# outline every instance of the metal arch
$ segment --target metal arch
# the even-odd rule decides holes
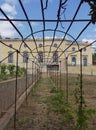
[[[54,42],[55,34],[55,33],[57,29],[60,18],[60,12],[62,5],[62,0],[60,0],[58,12],[57,15],[58,13],[57,18],[58,18],[57,21],[56,28],[55,26],[53,38],[51,46],[52,46],[53,42]],[[2,13],[12,25],[19,34],[21,36],[22,40],[23,43],[26,44],[23,39],[24,39],[23,36],[17,28],[8,17],[0,7],[0,10]],[[76,15],[77,15],[82,3],[80,0],[80,3],[78,7],[72,20],[70,25],[69,26],[66,32],[65,31],[65,35],[64,38],[72,25],[73,21],[74,22]],[[31,30],[31,35],[33,35],[33,31],[31,27],[31,25],[26,12],[21,2],[20,1],[20,0],[19,1],[19,2],[26,17],[26,19],[28,23]],[[41,5],[43,20],[43,24],[44,30],[42,30],[44,34],[45,28],[45,23],[44,19],[45,21],[44,14],[44,10],[42,0],[41,1]],[[85,27],[82,32],[81,30],[81,32],[75,40],[75,42],[82,33],[85,29]],[[60,55],[59,58],[64,52],[65,50],[66,52],[66,48]],[[62,43],[64,39],[62,39],[61,44],[60,42],[59,47]],[[72,43],[68,48],[74,43],[72,41]],[[50,47],[49,53],[50,53],[51,49]],[[47,7],[48,2],[48,0],[46,5]],[[32,52],[31,48],[29,48],[31,51]],[[89,25],[91,22],[90,20]],[[44,37],[43,38],[44,40]],[[33,54],[32,55],[33,57]]]
[[[76,43],[78,47],[78,51],[79,49],[79,45],[77,41],[75,41],[75,38],[71,35],[67,33],[67,35],[73,39]],[[56,30],[56,31],[64,34],[65,33],[67,32],[65,32],[60,30]],[[39,33],[43,31],[44,30],[40,30],[33,33],[34,34]],[[24,41],[29,37],[32,35],[30,34],[25,38],[22,40]],[[52,29],[47,29],[44,31],[55,31]],[[20,48],[19,52],[21,49],[22,44],[21,43],[19,50]],[[33,51],[37,49],[39,47],[35,48],[32,50]],[[60,46],[59,47],[60,49]],[[62,50],[62,52],[63,52],[63,51]],[[32,52],[32,53],[33,53],[34,52]]]
[[[64,34],[65,33],[67,32],[65,32],[60,30],[56,30],[56,31]],[[44,30],[40,30],[33,33],[34,34],[39,33],[43,31]],[[67,33],[68,36],[72,38],[74,40],[76,39],[71,35]],[[47,29],[44,31],[55,31],[53,29]],[[75,41],[78,47],[79,50],[79,45],[77,41]],[[28,37],[27,35],[27,38],[30,37],[31,34],[30,33]],[[62,38],[61,37],[61,39],[62,39]]]
[[[62,52],[64,51],[60,48],[57,48],[61,51],[58,52]],[[45,45],[44,47],[50,47],[50,45]],[[36,50],[36,48],[35,48],[31,51]],[[48,53],[48,50],[47,52],[45,51],[44,53]],[[64,55],[66,55],[65,52]],[[49,55],[44,55],[47,56]],[[43,46],[41,47],[43,48]],[[30,51],[29,53],[31,53]],[[39,47],[38,46],[38,48],[39,48]],[[38,52],[39,52],[39,51],[38,50]],[[55,52],[55,51],[54,50],[54,52]],[[22,53],[22,52],[21,51],[21,53]],[[53,53],[53,52],[52,51],[52,53]],[[30,59],[30,58],[29,57],[29,59]],[[47,59],[48,59],[48,58],[47,57]],[[50,59],[51,59],[51,58],[50,57]]]
[[[53,38],[50,48],[48,56],[50,54],[51,50],[51,48],[53,44],[55,38],[55,34],[57,30],[59,22],[63,21],[61,20],[60,19],[60,15],[61,5],[62,3],[63,5],[62,0],[60,0],[60,4],[59,7],[57,14],[58,15],[57,20],[54,21],[57,22],[56,25],[55,29],[52,31],[54,31],[53,36]],[[11,19],[8,18],[8,17],[0,7],[1,14],[2,13],[7,19],[5,20],[9,21],[14,28],[18,33],[22,39],[22,44],[24,44],[23,43],[27,45],[25,42],[24,38],[22,34],[13,23]],[[60,42],[58,49],[57,47],[57,51],[65,39],[65,37],[67,34],[72,25],[72,24],[75,20],[76,15],[77,15],[81,5],[81,0],[80,3],[78,7],[72,20],[71,21],[71,22],[66,32],[65,31],[65,35],[62,40],[61,43]],[[71,43],[70,46],[63,51],[62,52],[59,57],[64,53],[65,55],[65,51],[71,46],[73,46],[71,45],[75,42],[77,42],[77,40],[80,36],[85,30],[89,25],[91,23],[91,19],[90,21],[87,22],[89,22],[83,29],[79,34],[77,37],[78,38],[74,38],[74,42]],[[44,36],[45,26],[46,19],[44,18],[45,16],[43,11],[44,11],[44,7],[40,8],[43,9],[42,11],[41,9],[43,18],[42,20],[43,24],[43,31],[42,29],[43,35],[43,45],[44,47],[45,34]],[[33,37],[35,33],[33,32],[31,27],[30,24],[30,19],[27,17],[26,12],[24,13],[26,17],[26,21],[27,21],[31,30],[31,34]],[[96,41],[96,40],[94,41],[88,45],[85,47],[87,47],[95,43]],[[31,48],[27,46],[28,48],[31,52],[32,56],[34,56]],[[47,4],[46,2],[46,6],[45,9],[47,7],[48,1],[49,0],[46,0]],[[16,94],[16,98],[17,96],[17,90],[15,90]],[[21,48],[22,45],[20,45],[20,50]],[[25,9],[21,8],[23,9],[23,13]],[[17,57],[17,62],[18,62],[18,58]],[[17,64],[17,68],[18,68],[18,63]],[[78,51],[82,51],[80,50],[78,49]],[[82,71],[81,69],[81,73],[82,75]],[[40,22],[40,20],[37,21]],[[34,38],[33,38],[34,40],[36,39]],[[17,72],[19,70],[15,71]],[[13,127],[16,128],[16,127],[17,126]],[[82,68],[82,63],[81,66]],[[49,21],[51,21],[50,19]],[[4,45],[6,45],[5,43]],[[19,1],[20,3],[20,0]],[[77,44],[78,46],[78,43]],[[37,47],[37,44],[36,45]],[[35,58],[36,60],[36,57]],[[16,113],[15,114],[16,116]],[[16,123],[16,120],[15,121]]]

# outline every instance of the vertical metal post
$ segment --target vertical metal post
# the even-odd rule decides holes
[[[60,62],[60,91],[61,89],[61,60]]]
[[[17,107],[17,84],[18,80],[17,82],[18,78],[17,80],[18,76],[18,55],[19,51],[17,49],[16,54],[17,54],[16,65],[16,76],[15,89],[15,105],[14,118],[14,130],[16,130],[16,119],[17,117],[16,118],[17,114],[17,109],[16,111]]]
[[[1,73],[1,60],[0,62],[0,75]]]
[[[32,85],[33,83],[33,60],[32,62]]]
[[[57,70],[55,65],[55,87],[56,85],[56,81],[57,79],[56,74],[56,70]]]
[[[27,77],[28,77],[27,73],[28,69],[28,59],[27,57],[26,66],[26,104],[27,102],[27,86],[28,82]]]
[[[54,85],[55,83],[55,65],[54,67]]]
[[[37,81],[36,70],[36,62],[35,65],[35,84]]]
[[[38,81],[38,64],[37,66],[37,83]]]
[[[66,57],[66,101],[68,104],[68,57]]]
[[[39,67],[39,80],[40,78],[40,65]]]
[[[82,113],[82,108],[83,98],[82,85],[82,48],[80,51],[80,110]]]
[[[80,49],[80,98],[79,109],[78,107],[80,116],[82,116],[83,112],[82,114],[83,104],[83,97],[82,84],[82,49]],[[82,130],[83,126],[82,121],[80,124],[80,129]]]
[[[57,89],[58,87],[58,65],[57,67]]]

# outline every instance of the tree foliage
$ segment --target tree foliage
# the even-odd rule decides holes
[[[90,10],[89,14],[91,17],[92,23],[95,24],[96,22],[96,0],[82,0],[82,4],[83,2],[87,2],[89,5],[90,6]]]

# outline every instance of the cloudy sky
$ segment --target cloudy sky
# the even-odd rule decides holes
[[[25,19],[25,16],[19,3],[19,0],[0,0],[0,7],[8,17],[8,18],[15,19]],[[41,5],[40,0],[21,0],[24,7],[26,11],[29,18],[30,19],[42,20],[42,16]],[[68,1],[64,7],[64,8],[61,9],[60,18],[61,19],[72,19],[80,1],[81,0],[68,0]],[[12,25],[7,21],[0,21],[0,34],[3,38],[7,37],[14,38],[20,37],[20,36],[16,31]],[[52,20],[56,20],[57,18],[57,14],[60,0],[49,0],[48,3],[47,9],[44,10],[45,18],[46,19]],[[90,24],[86,30],[80,37],[78,40],[81,41],[87,41],[91,42],[96,39],[96,25]],[[76,38],[80,32],[84,27],[87,23],[88,22],[75,22],[71,27],[68,33],[68,34],[72,35],[72,37]],[[23,36],[24,38],[31,34],[31,31],[29,27],[27,22],[16,22],[16,21],[12,23],[18,28],[18,29]],[[89,11],[89,7],[87,3],[85,4],[83,4],[80,9],[77,16],[76,15],[76,19],[90,19],[90,16],[88,16]],[[33,31],[35,37],[41,37],[43,36],[42,31],[38,33],[35,32],[42,30],[43,28],[44,27],[42,22],[31,22],[31,24]],[[70,23],[66,22],[62,23],[59,23],[57,30],[63,31],[61,32],[57,32],[56,31],[55,37],[63,37],[65,33],[61,33],[66,31]],[[56,23],[50,22],[46,22],[45,25],[45,29],[55,29],[56,25]],[[45,37],[51,37],[53,36],[53,32],[49,31],[45,31]],[[5,18],[1,11],[0,13],[0,19]],[[46,7],[46,0],[42,0],[43,2],[43,6]],[[68,37],[67,35],[66,38],[70,39],[69,35]],[[65,0],[61,0],[63,1]]]

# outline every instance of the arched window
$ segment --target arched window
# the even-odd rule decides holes
[[[58,52],[54,52],[53,55],[53,62],[58,62]]]
[[[72,57],[72,65],[75,66],[76,66],[76,57]]]
[[[43,52],[39,52],[38,55],[38,62],[43,62]]]
[[[43,47],[42,46],[41,42],[39,45],[39,48]]]
[[[86,51],[86,47],[84,47],[83,50]]]
[[[53,43],[55,44],[52,46],[57,47],[57,43]]]
[[[83,60],[83,65],[86,66],[87,66],[87,57],[84,57]]]
[[[23,52],[23,61],[24,63],[28,62],[28,56],[29,58],[28,53],[29,52]]]
[[[72,51],[75,51],[75,47],[74,48],[73,46]]]
[[[8,63],[13,63],[13,54],[10,50],[10,52],[8,52]]]

